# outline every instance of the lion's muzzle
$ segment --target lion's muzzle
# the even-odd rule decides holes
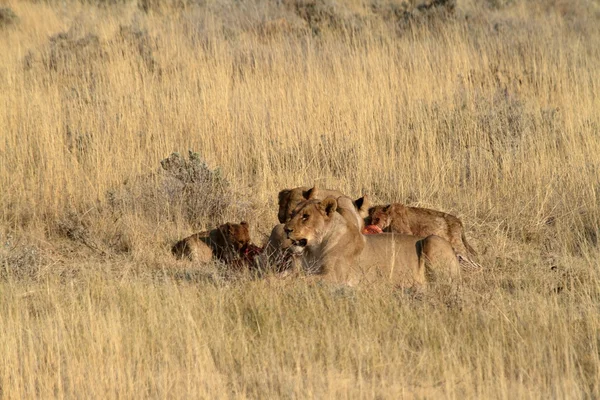
[[[307,244],[307,239],[301,239],[299,240],[292,240],[292,245],[294,246],[305,247]]]
[[[289,248],[290,252],[295,255],[301,255],[304,251],[308,243],[307,239],[303,239],[295,240],[291,239],[292,243],[290,247]]]

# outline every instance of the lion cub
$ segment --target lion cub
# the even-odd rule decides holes
[[[376,206],[369,209],[369,224],[378,227],[385,232],[390,232],[425,237],[431,235],[436,235],[445,239],[450,243],[459,257],[477,266],[479,266],[468,258],[476,254],[475,250],[468,244],[463,229],[463,225],[460,219],[453,215],[439,211],[424,208],[414,207],[410,207],[397,203],[392,204]]]
[[[215,229],[194,234],[177,242],[172,248],[173,255],[178,259],[187,258],[194,261],[204,262],[208,262],[215,258],[224,262],[229,263],[237,259],[244,254],[244,249],[250,245],[250,240],[249,227],[247,222],[243,221],[239,224],[227,223],[219,226]]]

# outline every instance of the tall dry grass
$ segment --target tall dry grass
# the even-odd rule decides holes
[[[0,267],[0,347],[0,392],[5,398],[30,397],[445,397],[498,398],[597,397],[600,393],[598,235],[600,228],[600,97],[600,7],[597,1],[494,1],[459,1],[455,10],[418,9],[395,1],[293,2],[139,2],[5,2],[19,20],[0,28]],[[174,240],[213,223],[248,219],[258,243],[276,222],[276,194],[281,188],[314,183],[356,195],[367,193],[377,202],[398,201],[441,209],[461,216],[485,270],[465,275],[460,288],[434,287],[426,293],[404,293],[381,286],[352,290],[277,279],[259,280],[230,275],[217,266],[202,267],[173,261],[168,250]],[[207,163],[211,178],[207,193],[219,182],[224,208],[219,215],[185,212],[185,203],[172,203],[173,187],[165,184],[159,162],[175,151],[185,156],[191,148]],[[206,208],[214,207],[217,197],[207,196]]]

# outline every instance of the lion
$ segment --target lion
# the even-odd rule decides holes
[[[346,196],[340,196],[336,199],[337,203],[336,211],[350,221],[361,231],[365,228],[365,218],[368,214],[370,203],[366,195],[356,200],[353,200]]]
[[[299,204],[293,212],[284,229],[291,244],[290,251],[299,258],[303,268],[307,273],[319,275],[322,279],[336,283],[342,283],[352,286],[372,282],[381,278],[387,279],[396,285],[405,287],[424,285],[433,278],[437,277],[440,273],[454,278],[460,275],[458,260],[452,246],[443,238],[433,235],[422,237],[401,234],[385,233],[374,235],[363,235],[351,215],[338,212],[338,203],[335,198],[329,197],[324,200],[307,200]]]
[[[410,207],[397,203],[377,206],[369,208],[367,221],[371,224],[378,227],[385,232],[391,232],[410,235],[421,236],[436,235],[445,239],[450,243],[460,259],[478,267],[479,265],[470,259],[470,257],[476,255],[475,250],[468,244],[463,229],[463,225],[460,219],[453,215],[439,211],[425,208],[414,207]]]
[[[226,263],[230,263],[244,255],[246,250],[250,244],[249,224],[243,220],[240,224],[230,223],[222,224],[215,229],[194,234],[179,241],[172,248],[172,254],[178,259],[187,258],[190,260],[205,263],[213,259],[217,259]]]
[[[292,243],[288,237],[284,229],[284,224],[278,224],[273,228],[260,259],[260,262],[263,267],[267,266],[274,267],[276,271],[283,271],[292,269],[296,269],[295,259],[290,251]],[[343,215],[351,221],[361,231],[364,227],[364,216],[368,212],[369,202],[366,195],[355,201],[346,196],[340,196],[336,199],[338,203],[336,211]]]
[[[279,272],[290,270],[294,268],[294,260],[290,250],[292,244],[284,230],[284,224],[277,224],[272,230],[268,240],[263,249],[262,253],[258,259],[259,267],[264,270],[270,269]]]
[[[285,189],[280,191],[278,197],[279,205],[278,218],[280,223],[285,223],[290,217],[292,212],[298,204],[306,200],[312,200],[323,199],[329,196],[336,198],[345,195],[337,190],[320,189],[315,186],[311,188],[305,187],[299,187],[292,189]],[[367,217],[370,204],[367,196],[363,196],[353,202],[360,215],[363,219]]]

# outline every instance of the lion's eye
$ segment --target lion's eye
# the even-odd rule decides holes
[[[307,214],[303,214],[302,216],[302,220],[305,221],[307,221],[309,219],[309,215]]]

